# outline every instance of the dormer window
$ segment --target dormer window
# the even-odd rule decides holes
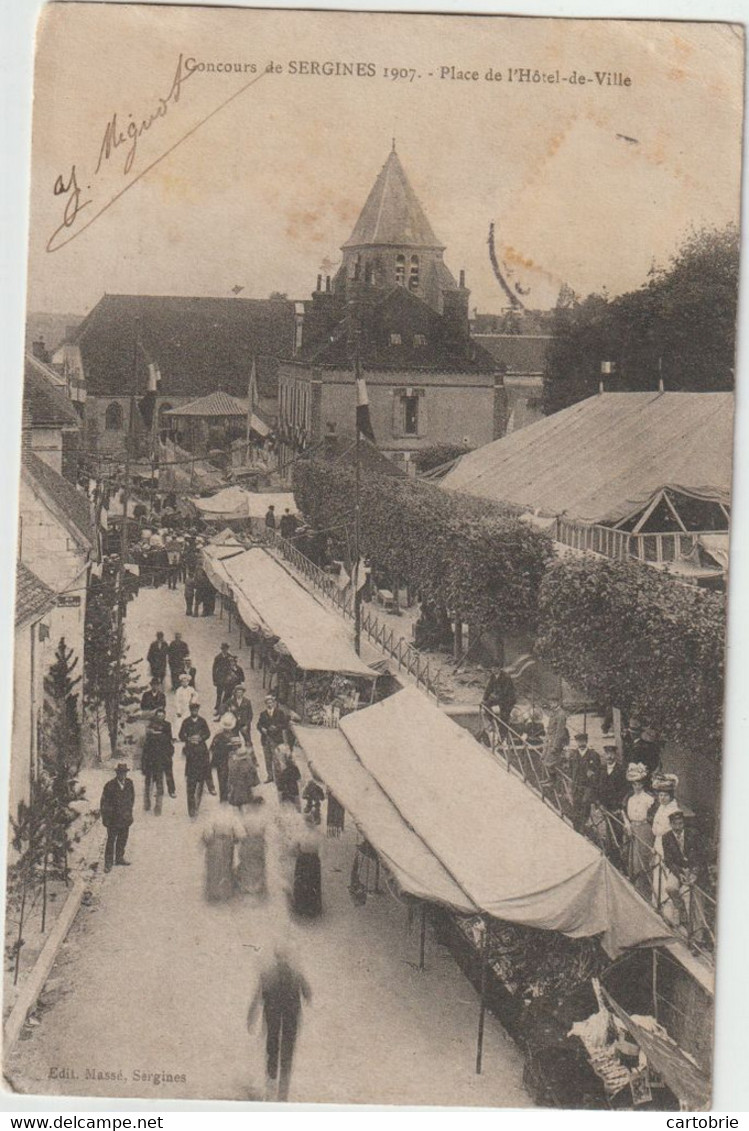
[[[413,344],[415,348],[425,347],[427,343],[426,335],[419,333],[415,333],[413,339]]]
[[[402,346],[402,337],[400,333],[390,333],[389,340],[390,346]]]
[[[396,258],[396,272],[395,277],[396,285],[403,286],[405,285],[406,265],[405,255],[399,253]]]
[[[417,290],[419,286],[419,258],[416,254],[411,256],[409,283],[409,289],[413,291]]]

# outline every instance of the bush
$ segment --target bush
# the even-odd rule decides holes
[[[686,586],[640,564],[599,559],[565,557],[551,565],[540,587],[539,629],[536,647],[538,656],[571,682],[603,701],[644,719],[658,731],[695,752],[719,749],[723,700],[726,609],[724,595]]]
[[[552,552],[550,537],[521,521],[514,509],[448,492],[430,484],[366,473],[361,486],[360,537],[361,553],[370,560],[374,575],[386,575],[393,585],[404,585],[479,630],[494,626],[500,631],[533,630],[536,622],[539,586]],[[314,526],[329,533],[335,553],[351,561],[353,553],[354,502],[355,479],[353,469],[319,460],[299,460],[294,467],[294,492],[299,507]]]

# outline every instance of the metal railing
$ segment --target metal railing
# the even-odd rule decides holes
[[[584,524],[557,517],[553,534],[556,541],[578,550],[592,552],[611,558],[622,560],[632,559],[661,565],[673,563],[682,558],[689,558],[694,552],[698,543],[698,535],[680,532],[670,533],[631,533],[596,524]]]
[[[503,760],[509,772],[515,772],[533,792],[561,818],[599,847],[635,888],[658,912],[672,931],[685,939],[692,949],[712,962],[715,943],[716,898],[695,882],[682,882],[668,871],[653,845],[639,836],[621,812],[612,812],[594,800],[580,806],[572,776],[559,765],[547,765],[542,758],[542,740],[535,742],[516,732],[491,709],[482,705],[481,710],[484,728],[492,753]]]
[[[396,661],[398,670],[407,672],[418,685],[440,702],[443,696],[439,671],[435,670],[429,658],[425,658],[418,650],[384,622],[370,608],[362,608],[361,619],[361,630],[370,642]],[[290,542],[272,530],[265,530],[266,544],[274,549],[305,578],[330,600],[345,618],[354,619],[354,599],[351,586],[341,589],[336,578],[315,565]]]

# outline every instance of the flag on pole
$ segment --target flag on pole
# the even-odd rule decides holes
[[[354,591],[357,592],[363,588],[366,583],[369,571],[366,565],[363,556],[355,566],[353,571],[354,577]]]
[[[368,394],[365,380],[361,377],[356,377],[357,402],[356,413],[356,426],[359,434],[374,443],[375,439],[371,421]]]

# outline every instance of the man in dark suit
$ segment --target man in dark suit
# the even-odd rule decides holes
[[[103,788],[100,804],[101,822],[107,830],[107,838],[105,850],[105,872],[109,872],[114,864],[127,867],[130,863],[123,858],[129,834],[129,828],[133,821],[134,793],[134,786],[128,775],[129,768],[125,762],[119,762],[116,767],[116,776],[108,781]]]
[[[231,662],[231,656],[228,643],[222,643],[220,651],[214,659],[212,669],[212,681],[216,689],[216,699],[214,711],[214,717],[218,720],[224,700],[225,692],[225,680],[230,668]]]
[[[674,905],[681,923],[691,926],[694,935],[706,927],[705,912],[703,897],[698,885],[705,884],[705,859],[702,840],[696,829],[686,826],[684,812],[678,809],[669,814],[671,828],[662,838],[663,861],[666,869],[665,889]]]
[[[601,761],[599,753],[588,746],[588,734],[579,732],[575,739],[577,748],[572,758],[573,827],[582,834],[590,815],[591,804],[597,795],[599,779],[601,772]]]
[[[187,670],[186,663],[189,656],[189,647],[186,641],[183,640],[180,632],[174,632],[174,638],[168,646],[168,659],[171,677],[172,691],[176,690],[179,685],[179,676]]]
[[[151,644],[147,653],[147,660],[151,672],[151,676],[158,681],[160,685],[163,684],[166,672],[168,653],[168,646],[164,638],[164,633],[160,631],[156,633],[156,638]]]
[[[253,709],[250,701],[246,694],[246,686],[241,682],[234,689],[233,694],[227,706],[227,710],[235,716],[237,731],[243,738],[247,747],[253,747],[250,733],[253,716]]]
[[[608,812],[615,813],[622,809],[623,803],[628,790],[624,766],[617,761],[617,747],[613,744],[607,744],[603,746],[604,761],[598,778],[597,800]]]
[[[267,774],[266,783],[274,781],[274,774],[273,761],[276,748],[280,743],[290,745],[289,715],[278,703],[276,698],[272,693],[265,696],[265,708],[260,714],[257,721],[257,727],[260,734]]]
[[[141,711],[145,714],[150,714],[160,708],[166,710],[166,697],[159,681],[155,678],[151,680],[150,689],[146,690],[141,699]]]
[[[141,760],[141,769],[144,775],[144,808],[147,812],[151,806],[151,786],[155,785],[155,794],[154,815],[161,816],[165,777],[170,797],[174,798],[176,794],[173,772],[173,764],[174,742],[171,725],[165,718],[163,708],[157,708],[153,713],[144,737]]]

